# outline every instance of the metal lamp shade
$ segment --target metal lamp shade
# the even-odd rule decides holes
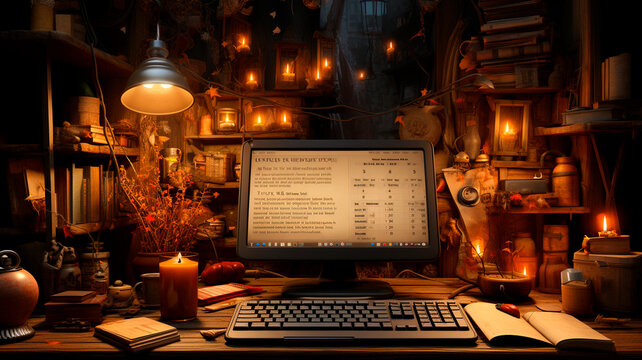
[[[138,69],[133,73],[129,79],[125,90],[121,96],[121,102],[127,108],[135,112],[152,115],[167,115],[181,112],[191,107],[194,102],[194,98],[190,91],[186,79],[179,73],[174,65],[167,58],[155,56],[144,61]]]

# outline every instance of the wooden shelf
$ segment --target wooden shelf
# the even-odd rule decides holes
[[[134,224],[136,222],[129,217],[126,216],[113,219],[110,221],[105,221],[89,223],[77,224],[70,224],[70,230],[73,235],[81,235],[102,230],[111,230],[122,227]],[[63,231],[59,226],[58,231]]]
[[[491,160],[491,166],[499,168],[512,168],[533,169],[540,169],[541,167],[539,162],[517,161]]]
[[[331,87],[324,87],[324,88],[301,90],[279,90],[247,91],[238,91],[240,96],[222,93],[217,99],[221,101],[227,101],[239,99],[239,97],[252,98],[267,98],[271,99],[274,98],[303,97],[321,97],[328,96],[331,92]]]
[[[569,125],[565,125],[553,127],[536,127],[534,130],[534,136],[546,136],[569,135],[577,135],[595,133],[618,133],[627,132],[637,128],[642,127],[642,121],[637,120],[633,121],[606,121],[594,122],[580,123]]]
[[[238,133],[226,134],[204,135],[191,135],[185,136],[185,139],[188,139],[200,141],[210,141],[233,140],[241,141],[245,139],[259,138],[262,139],[290,138],[296,138],[298,134],[296,131],[276,131],[272,132],[252,132]]]
[[[563,89],[550,88],[544,87],[538,87],[536,88],[498,88],[494,89],[488,88],[465,88],[461,90],[468,92],[476,92],[482,94],[490,95],[495,94],[555,94]]]
[[[52,59],[61,61],[68,64],[85,68],[92,68],[93,64],[91,56],[91,47],[86,43],[61,32],[47,31],[11,30],[11,31],[0,31],[0,40],[4,43],[10,43],[10,48],[17,54],[21,53],[21,49],[31,48],[35,45],[40,45],[47,46],[51,53]],[[94,49],[98,70],[101,76],[128,77],[134,70],[133,66],[119,58],[98,49]]]
[[[84,154],[89,155],[110,155],[110,148],[106,145],[97,145],[85,143],[80,143],[76,144],[54,144],[54,150],[56,153],[78,155]],[[139,148],[134,148],[118,146],[113,146],[114,152],[117,156],[139,156]]]
[[[0,153],[23,154],[27,154],[42,155],[43,153],[42,146],[39,144],[4,144],[0,146]]]
[[[582,214],[591,213],[590,208],[586,207],[551,207],[549,208],[543,208],[539,209],[535,208],[530,209],[526,208],[512,208],[506,212],[510,214]]]
[[[237,181],[232,181],[234,182],[225,182],[224,184],[208,183],[207,182],[206,188],[211,189],[239,189],[239,184],[241,184]]]

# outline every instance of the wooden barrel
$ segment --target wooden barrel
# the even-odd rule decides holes
[[[100,125],[100,101],[97,97],[83,96],[78,96],[69,98],[70,108],[70,123],[77,125]]]
[[[555,159],[557,164],[553,170],[552,175],[552,188],[558,199],[558,206],[580,206],[579,189],[579,177],[577,168],[573,165],[573,161],[571,157],[559,157]]]
[[[569,245],[569,231],[567,225],[543,225],[542,246],[542,250],[545,252],[564,252],[568,251]]]

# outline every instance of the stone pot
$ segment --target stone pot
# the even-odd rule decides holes
[[[533,282],[531,278],[522,274],[514,272],[503,272],[504,277],[495,272],[496,273],[480,274],[478,281],[480,289],[484,295],[490,298],[506,302],[512,302],[527,299],[532,287]]]

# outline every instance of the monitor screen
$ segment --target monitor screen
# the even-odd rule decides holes
[[[432,144],[422,141],[384,140],[257,140],[247,142],[243,145],[241,190],[239,196],[239,228],[238,251],[242,257],[256,259],[333,260],[384,260],[407,259],[427,260],[436,257],[438,246]]]

